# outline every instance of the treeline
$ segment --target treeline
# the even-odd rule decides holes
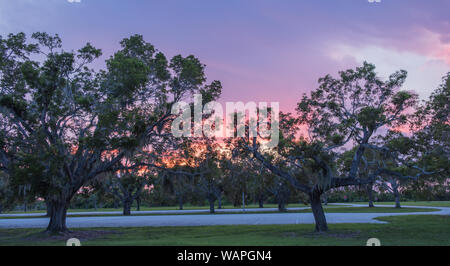
[[[262,193],[254,187],[250,185],[245,186],[246,190],[236,189],[233,185],[225,186],[220,196],[215,203],[215,208],[220,209],[225,206],[237,208],[249,207],[249,206],[262,208],[267,207],[267,204],[278,206],[280,211],[284,211],[283,206],[287,208],[289,204],[309,204],[308,200],[299,194],[286,183],[282,184],[287,192],[285,197],[281,198],[274,194],[270,188],[274,186],[273,179],[271,184],[267,183],[269,189]],[[208,200],[194,189],[189,189],[181,199],[169,184],[162,186],[157,183],[151,185],[153,189],[144,189],[138,198],[136,198],[132,205],[132,210],[140,211],[142,207],[146,208],[165,207],[174,207],[181,210],[186,207],[200,207],[209,206]],[[70,209],[94,209],[111,208],[118,209],[123,208],[123,203],[120,198],[104,190],[98,190],[82,189],[79,193],[75,195],[70,205]],[[450,193],[448,193],[448,186],[437,184],[424,187],[417,186],[416,184],[410,183],[401,188],[400,192],[400,201],[450,201]],[[348,187],[344,188],[334,189],[327,193],[322,199],[323,204],[332,203],[355,202],[369,202],[370,199],[365,188],[357,187]],[[46,211],[46,206],[43,200],[32,197],[27,198],[17,197],[12,197],[3,207],[3,211],[35,211],[37,210]],[[395,202],[396,198],[393,192],[381,186],[373,191],[372,198],[374,205],[378,202]],[[254,177],[254,181],[261,179],[258,177]]]
[[[121,48],[105,61],[106,68],[99,70],[92,69],[91,64],[102,56],[102,51],[88,43],[77,51],[63,50],[60,36],[43,33],[34,33],[30,42],[23,33],[0,36],[0,205],[2,209],[44,200],[50,221],[46,231],[53,233],[63,233],[69,230],[66,225],[67,210],[85,199],[97,207],[111,203],[115,207],[122,206],[124,215],[129,215],[133,205],[177,204],[181,209],[186,203],[193,204],[207,202],[211,211],[227,202],[237,205],[243,202],[276,202],[282,212],[292,202],[310,203],[316,224],[316,231],[328,231],[322,203],[331,199],[351,187],[354,194],[364,190],[372,206],[378,194],[392,193],[397,202],[406,195],[416,198],[447,199],[449,192],[449,112],[450,72],[446,75],[427,101],[420,101],[416,93],[402,89],[408,72],[400,70],[383,79],[378,76],[374,65],[366,62],[361,66],[339,72],[336,78],[328,74],[318,80],[318,87],[300,98],[295,113],[271,113],[265,120],[258,119],[258,127],[279,127],[278,146],[267,147],[268,136],[250,134],[252,121],[240,119],[236,113],[231,117],[237,126],[242,126],[244,135],[226,139],[173,137],[171,126],[178,116],[171,111],[180,101],[191,102],[194,94],[202,94],[203,104],[219,99],[223,88],[219,81],[207,82],[204,65],[193,55],[168,57],[137,34],[121,41]],[[192,118],[182,123],[183,127],[195,122]],[[343,193],[344,201],[351,195]],[[207,121],[211,113],[201,118]]]

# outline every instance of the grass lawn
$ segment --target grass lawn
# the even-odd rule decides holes
[[[434,207],[450,207],[450,201],[410,201],[406,202],[401,202],[401,205],[404,206],[429,206]],[[380,205],[390,205],[394,206],[395,204],[395,202],[374,202],[374,204],[375,206]],[[364,204],[368,205],[368,202],[354,202],[354,204]],[[346,202],[343,204],[348,204]],[[348,203],[349,204],[353,204],[352,203]]]
[[[325,207],[324,209],[326,213],[394,213],[417,212],[428,212],[439,211],[439,209],[417,208],[406,208],[408,207],[397,209],[399,208],[387,207],[376,207],[372,208],[366,207]],[[292,212],[306,213],[311,212],[311,209],[306,209],[308,210],[294,211]]]
[[[438,211],[438,209],[416,208],[410,208],[406,207],[399,209],[391,207],[377,207],[373,208],[365,207],[351,207],[329,206],[324,206],[325,213],[394,213],[417,212],[429,212]],[[129,216],[150,216],[173,215],[211,215],[210,213],[204,212],[199,213],[169,213],[165,214],[155,213],[157,214],[149,213],[135,213]],[[254,211],[250,212],[217,212],[212,215],[235,214],[249,214],[272,213],[276,213],[279,211]],[[99,217],[118,216],[118,214],[91,214],[88,212],[85,214],[70,215],[69,217]],[[42,218],[42,216],[38,216],[30,215],[31,216],[15,217],[0,217],[0,219],[23,219],[38,218]],[[301,210],[287,211],[287,213],[311,213],[311,209]]]
[[[389,224],[330,224],[328,233],[313,233],[314,225],[256,225],[222,226],[178,227],[111,228],[74,229],[72,234],[64,236],[49,236],[43,233],[41,229],[0,229],[0,245],[65,245],[65,241],[71,237],[78,237],[84,246],[95,245],[201,245],[258,246],[293,245],[348,245],[363,246],[370,237],[380,238],[382,245],[450,245],[450,216],[425,215],[409,216],[383,217],[378,219],[389,222]]]

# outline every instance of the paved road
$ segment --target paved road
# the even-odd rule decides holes
[[[209,215],[168,215],[146,216],[130,216],[126,217],[122,216],[90,217],[67,217],[67,224],[69,228],[104,227],[138,227],[153,226],[157,227],[166,226],[191,226],[214,225],[246,225],[279,224],[314,224],[314,219],[311,213],[268,213],[260,214],[255,213],[251,214],[231,214]],[[433,212],[390,213],[327,213],[326,216],[328,223],[386,223],[373,218],[384,216],[413,215],[425,215],[429,214],[446,215],[450,215],[450,207],[435,207],[409,206],[407,207],[428,208],[439,209],[439,211]],[[0,219],[0,228],[45,228],[48,224],[48,218],[29,218],[19,219]],[[364,205],[352,204],[356,207],[366,206]],[[385,207],[393,207],[391,206],[382,206]]]

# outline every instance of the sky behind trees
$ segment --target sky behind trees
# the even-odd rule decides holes
[[[292,111],[303,93],[316,88],[318,78],[329,73],[336,74],[338,70],[355,67],[365,60],[375,64],[381,76],[386,76],[398,69],[405,69],[410,73],[404,88],[414,90],[424,99],[441,83],[442,76],[450,70],[450,20],[448,16],[450,0],[384,0],[380,3],[370,3],[366,0],[301,0],[231,0],[221,1],[199,0],[192,1],[180,0],[141,1],[137,0],[83,0],[79,3],[71,3],[66,0],[0,0],[0,36],[22,31],[28,34],[37,31],[60,34],[64,42],[64,47],[77,49],[87,42],[103,50],[105,59],[118,49],[120,40],[133,34],[142,34],[145,39],[167,54],[194,54],[207,65],[206,74],[210,80],[220,79],[224,86],[221,101],[279,101],[282,110]],[[98,60],[98,66],[102,67],[102,60]]]

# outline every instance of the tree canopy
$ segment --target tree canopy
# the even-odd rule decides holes
[[[103,53],[89,43],[77,51],[68,52],[62,49],[62,41],[58,35],[52,36],[45,33],[36,33],[31,36],[37,42],[29,44],[24,33],[0,38],[0,118],[2,122],[0,159],[2,168],[19,184],[29,183],[36,194],[46,199],[52,206],[51,219],[48,230],[53,232],[66,231],[65,216],[70,200],[84,184],[102,174],[123,169],[125,158],[139,156],[151,161],[151,153],[169,143],[168,126],[174,118],[170,111],[173,103],[189,97],[195,93],[201,93],[207,98],[213,98],[220,94],[221,86],[217,80],[207,85],[203,64],[193,55],[185,57],[178,55],[169,60],[151,44],[144,41],[143,36],[135,35],[121,41],[121,49],[106,61],[106,69],[96,71],[88,66]]]

